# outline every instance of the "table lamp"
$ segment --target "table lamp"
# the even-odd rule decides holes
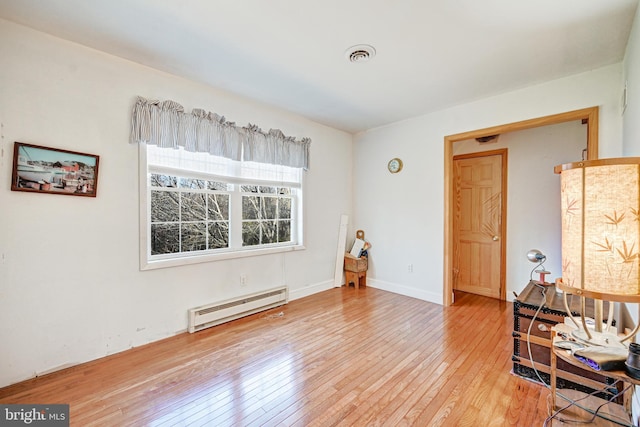
[[[531,277],[534,272],[539,274],[539,279],[536,283],[540,285],[549,285],[545,280],[546,275],[551,273],[545,269],[543,265],[546,260],[546,256],[542,252],[537,249],[532,249],[527,252],[527,259],[532,262],[537,263],[537,265],[531,273]]]
[[[584,161],[556,166],[555,172],[561,174],[562,256],[562,278],[557,280],[556,287],[564,292],[565,307],[576,326],[575,337],[594,345],[625,346],[624,342],[635,336],[640,326],[640,321],[632,332],[621,338],[610,331],[614,304],[609,303],[608,325],[603,326],[603,301],[640,303],[640,172],[640,158],[624,158]],[[568,307],[566,294],[581,296],[581,311],[579,320],[575,319]],[[585,297],[596,300],[593,328],[589,327],[585,315]]]

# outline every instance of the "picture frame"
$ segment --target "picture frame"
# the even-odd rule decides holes
[[[11,190],[16,191],[68,195],[86,197],[96,197],[98,182],[99,156],[91,154],[19,142],[15,141],[14,145],[13,168]]]

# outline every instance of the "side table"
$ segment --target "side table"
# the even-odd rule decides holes
[[[631,384],[636,385],[640,385],[640,381],[628,376],[625,371],[597,371],[591,368],[574,357],[570,351],[552,345],[550,354],[551,380],[551,409],[555,412],[558,408],[557,402],[558,398],[557,394],[557,361],[560,359],[572,365],[579,367],[588,371],[604,374],[609,378],[621,381],[625,385]],[[607,403],[608,407],[606,411],[598,411],[597,417],[606,420],[615,422],[618,425],[634,426],[630,416],[630,408],[629,393],[625,393],[623,405],[615,403]],[[590,405],[583,405],[580,400],[575,406],[580,409],[592,415],[595,413],[596,407],[589,407]],[[552,335],[554,343],[560,339],[558,327],[552,327]],[[570,399],[577,400],[577,396],[573,394]],[[604,388],[607,384],[602,384]],[[623,417],[624,421],[619,417]]]

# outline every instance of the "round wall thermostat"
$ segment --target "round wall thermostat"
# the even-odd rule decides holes
[[[388,163],[388,168],[389,172],[393,173],[397,173],[401,171],[403,167],[403,163],[401,159],[397,158],[392,158]]]

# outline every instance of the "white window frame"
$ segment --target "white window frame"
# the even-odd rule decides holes
[[[224,250],[218,250],[214,253],[208,252],[204,253],[198,252],[156,256],[151,256],[150,239],[151,222],[150,217],[150,197],[151,193],[149,165],[147,159],[147,145],[142,143],[139,146],[139,197],[140,201],[139,218],[139,250],[140,270],[148,270],[224,260],[295,251],[305,249],[303,238],[304,221],[303,208],[303,181],[300,189],[292,196],[295,200],[295,210],[292,205],[291,217],[292,222],[291,229],[293,243],[279,243],[249,247],[235,248]],[[235,233],[231,228],[242,227],[241,206],[234,206],[232,200],[230,208],[230,246],[239,242],[232,242]],[[235,183],[229,178],[224,178],[225,181],[234,183],[234,191],[239,193],[235,201],[241,205],[240,182]],[[283,184],[266,181],[252,181],[249,185],[284,186]],[[216,180],[215,176],[204,176],[194,172],[188,174],[189,177]],[[180,175],[179,171],[165,168],[163,172]]]

